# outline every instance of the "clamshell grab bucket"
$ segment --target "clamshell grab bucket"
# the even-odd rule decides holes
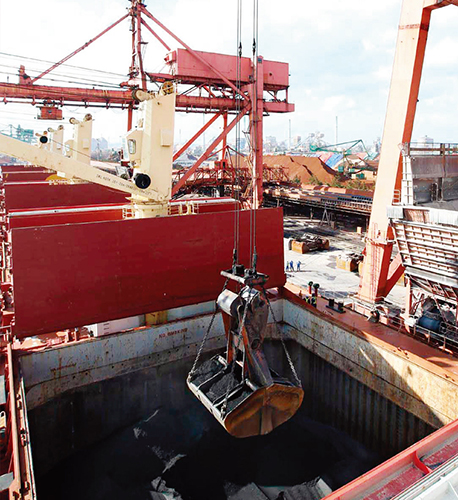
[[[229,434],[240,438],[267,434],[293,416],[301,405],[303,397],[303,390],[282,378],[272,371],[273,383],[266,387],[258,387],[249,380],[241,380],[241,368],[238,364],[234,370],[228,365],[223,357],[218,355],[203,363],[187,381],[189,388],[225,429]]]
[[[198,365],[198,361],[201,349],[187,380],[188,387],[221,424],[229,434],[239,438],[267,434],[293,416],[301,405],[304,394],[289,356],[292,371],[297,380],[296,384],[278,374],[269,367],[262,348],[270,306],[267,296],[248,284],[238,294],[224,289],[216,301],[222,313],[227,337],[227,348],[224,355],[218,355]],[[243,277],[230,275],[229,277],[245,284],[247,280]],[[254,279],[262,280],[265,275],[255,275]],[[231,273],[223,272],[225,276]]]

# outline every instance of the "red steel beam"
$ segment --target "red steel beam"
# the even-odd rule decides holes
[[[187,110],[195,108],[202,112],[201,110],[207,110],[211,112],[228,110],[233,111],[237,111],[237,101],[232,98],[217,97],[217,98],[206,97],[187,95],[177,95],[176,105],[177,109],[183,108],[181,109]]]
[[[30,99],[34,102],[40,100],[51,100],[58,101],[62,104],[65,102],[77,102],[113,104],[122,104],[126,106],[134,100],[130,90],[114,90],[92,89],[61,87],[45,86],[35,85],[0,83],[0,97],[4,102],[8,102],[8,99]]]
[[[222,115],[222,111],[214,116],[193,136],[175,153],[173,157],[173,161],[176,161],[195,141],[203,133]]]
[[[141,18],[141,22],[156,39],[163,45],[166,50],[170,51],[171,49],[156,32],[149,26],[143,18]]]
[[[264,84],[263,61],[262,57],[256,57],[254,72],[255,73],[254,82],[250,86],[250,96],[252,104],[252,108],[250,112],[250,133],[252,148],[252,164],[253,170],[252,174],[253,190],[253,208],[258,208],[262,204],[263,192],[263,94]]]
[[[88,105],[101,104],[107,107],[114,106],[126,108],[137,104],[130,90],[113,90],[91,89],[29,85],[0,83],[0,98],[5,102],[16,99],[22,101],[28,98],[34,105],[37,101],[44,100],[58,101],[61,105],[67,103]],[[236,110],[237,106],[236,100],[231,98],[217,98],[182,95],[177,95],[176,104],[178,110],[188,111],[194,108],[213,113],[219,110]],[[294,104],[284,102],[266,101],[263,108],[269,113],[284,113],[294,111]],[[166,75],[169,80],[174,76]]]
[[[142,46],[141,29],[141,10],[137,8],[135,14],[136,24],[136,32],[137,42],[136,51],[138,60],[138,64],[142,83],[142,89],[147,90],[146,77],[143,66]]]
[[[216,86],[223,89],[225,88],[222,81],[215,77],[211,77],[208,73],[204,76],[194,71],[189,71],[190,75],[186,72],[162,73],[157,73],[147,72],[147,74],[153,81],[162,82],[167,81],[171,79],[175,79],[184,85],[203,85]],[[270,92],[284,90],[287,92],[287,87],[269,83],[269,81],[264,81],[264,90]],[[266,102],[276,102],[280,103],[287,102],[287,98],[283,99],[276,98],[270,95],[272,100]],[[268,63],[270,61],[264,61],[264,64]],[[248,84],[250,82],[244,82],[244,84]],[[214,56],[219,54],[211,54]],[[204,52],[203,54],[208,54]]]
[[[223,75],[195,51],[178,37],[170,30],[157,19],[142,5],[142,12],[150,18],[154,22],[173,38],[185,48],[191,54],[198,60],[208,68],[212,73],[220,78],[224,82],[237,94],[241,96],[245,100],[249,98],[246,95]]]
[[[106,33],[116,26],[130,15],[130,12],[119,19],[114,23],[100,33],[95,37],[87,42],[82,46],[77,49],[49,68],[31,80],[32,84],[55,69],[59,66],[64,63],[75,55],[80,52],[86,48]]]
[[[238,115],[234,119],[210,145],[204,153],[192,167],[187,170],[187,171],[173,187],[172,190],[172,196],[176,195],[180,189],[180,188],[184,186],[186,182],[189,178],[198,168],[203,162],[211,156],[214,150],[217,146],[227,135],[235,126],[245,115],[247,111],[246,109],[242,109]]]

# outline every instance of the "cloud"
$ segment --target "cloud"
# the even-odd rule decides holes
[[[339,115],[339,135],[345,140],[361,137],[368,142],[382,133],[401,6],[402,0],[386,0],[379,2],[364,0],[328,0],[321,2],[306,0],[290,0],[280,5],[277,0],[263,0],[259,5],[259,52],[267,59],[289,62],[291,75],[289,97],[296,105],[296,113],[289,115],[273,115],[265,119],[265,134],[287,139],[290,119],[295,133],[304,136],[313,131],[323,130],[329,142],[333,142],[335,115]],[[56,62],[90,39],[124,14],[129,3],[125,0],[47,0],[46,5],[35,0],[21,0],[20,9],[12,2],[0,0],[0,52],[14,53]],[[443,134],[445,127],[453,131],[454,121],[451,109],[457,110],[454,99],[445,104],[436,96],[443,94],[453,94],[451,75],[457,73],[458,41],[454,34],[458,20],[458,9],[451,6],[433,12],[420,95],[419,112],[427,113],[429,108],[438,106],[446,118],[438,122],[437,113],[419,122],[429,136]],[[235,54],[237,42],[237,16],[236,1],[216,8],[213,0],[172,0],[168,2],[150,4],[149,9],[156,17],[193,48],[197,50]],[[125,21],[72,59],[69,64],[126,74],[131,63],[129,22]],[[94,134],[119,135],[125,131],[125,116],[112,111],[95,111]],[[146,44],[145,65],[151,71],[161,70],[165,49],[144,29]],[[0,123],[13,121],[15,110],[19,110],[16,122],[34,123],[35,108],[9,105],[0,107]],[[244,2],[242,14],[242,39],[244,56],[251,56],[252,30],[252,2]],[[180,115],[176,122],[183,139],[190,136],[202,122],[202,117]],[[65,116],[75,113],[85,114],[86,110],[81,108],[64,112]],[[44,65],[28,61],[27,68],[38,69]],[[158,32],[172,46],[177,45],[158,28]],[[82,77],[82,73],[75,70],[71,75]],[[9,61],[0,55],[0,65]],[[65,74],[73,71],[65,67]]]
[[[392,65],[383,65],[385,66],[380,66],[375,69],[372,74],[376,80],[385,82],[390,80],[392,73]]]
[[[439,40],[435,43],[430,42],[425,55],[425,64],[427,64],[434,68],[440,68],[438,67],[449,68],[458,65],[458,39],[448,36],[447,36]]]
[[[337,113],[340,111],[348,110],[354,108],[356,103],[354,99],[348,96],[342,95],[338,95],[336,96],[332,96],[325,98],[323,104],[322,109],[324,113]]]

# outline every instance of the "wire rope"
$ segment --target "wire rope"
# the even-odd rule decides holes
[[[80,70],[76,71],[65,71],[66,68],[61,68],[61,70],[57,72],[53,70],[52,75],[56,76],[60,76],[71,79],[72,78],[78,78],[80,79],[98,83],[106,83],[112,85],[116,85],[120,78],[126,78],[126,75],[115,76],[105,75],[101,75],[93,73],[86,73]],[[32,77],[36,75],[31,75],[31,73],[35,73],[39,74],[43,71],[43,67],[30,67],[30,65],[27,69],[26,75]],[[18,74],[18,69],[16,65],[8,64],[6,63],[11,63],[11,61],[7,61],[3,62],[0,58],[0,66],[7,68],[16,70],[15,73],[16,77]],[[43,79],[47,78],[44,75]]]
[[[125,77],[125,75],[118,73],[110,72],[103,70],[82,67],[63,63],[61,66],[90,71],[117,76],[121,77]],[[2,52],[0,52],[0,55],[11,57],[15,57],[21,59],[33,61],[41,62],[49,64],[55,64],[55,61],[51,61],[24,56],[18,55]]]
[[[240,155],[236,154],[235,161],[235,167],[234,184],[236,204],[234,215],[234,238],[233,261],[233,266],[238,264],[239,256],[240,224]],[[242,47],[241,35],[242,29],[242,8],[243,4],[242,0],[237,0],[237,43],[236,86],[239,90],[241,83],[241,69]],[[240,119],[237,123],[235,129],[236,143],[237,154],[240,146]],[[236,113],[238,117],[241,112],[241,103],[240,94],[235,94],[236,106]]]
[[[108,87],[114,89],[118,89],[120,88],[119,84],[117,85],[113,83],[103,82],[96,82],[91,80],[81,81],[71,80],[69,76],[65,75],[60,75],[67,79],[65,80],[56,78],[46,77],[40,78],[43,80],[54,82],[73,84],[80,85],[84,85],[90,87],[99,87],[106,88]],[[17,73],[13,73],[1,70],[0,69],[0,73],[9,76],[17,76]],[[84,78],[80,79],[84,80]]]
[[[253,129],[253,138],[251,142],[251,149],[253,154],[252,179],[253,192],[252,193],[252,212],[250,215],[250,219],[252,215],[252,223],[251,238],[252,252],[251,257],[253,270],[256,271],[257,265],[256,231],[256,216],[258,200],[257,185],[257,177],[259,165],[257,164],[257,160],[259,152],[258,133],[258,88],[257,84],[258,76],[258,0],[253,0],[253,58],[253,71],[255,72],[254,85],[253,121],[252,125]],[[260,181],[262,184],[262,177]]]

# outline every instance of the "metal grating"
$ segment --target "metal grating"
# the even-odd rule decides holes
[[[413,270],[425,271],[434,275],[435,281],[447,285],[458,286],[458,230],[447,227],[435,225],[411,222],[403,220],[396,220],[392,222],[398,246],[407,274]]]

